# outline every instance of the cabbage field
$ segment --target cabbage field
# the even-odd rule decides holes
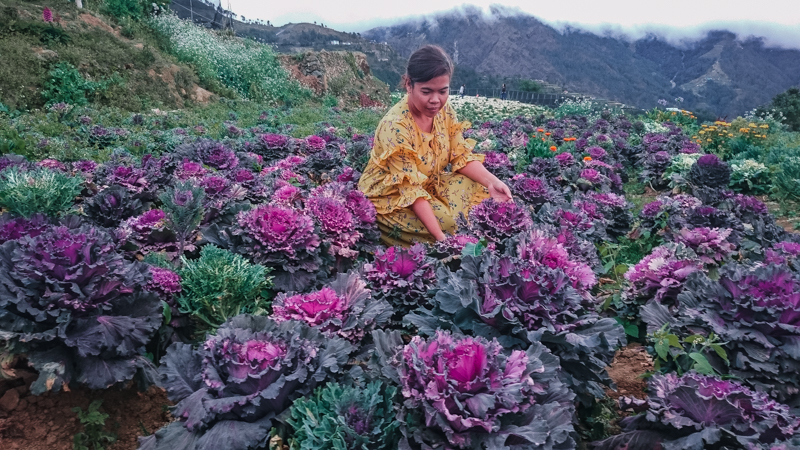
[[[488,99],[451,99],[489,170],[510,185],[514,203],[483,202],[459,220],[459,233],[431,246],[387,247],[380,244],[374,207],[355,186],[367,161],[381,107],[344,112],[337,108],[252,110],[233,102],[216,110],[130,113],[57,103],[36,114],[1,114],[0,205],[0,436],[12,448],[38,448],[9,431],[22,401],[33,418],[59,397],[79,393],[93,399],[114,392],[148,390],[130,398],[167,417],[155,427],[140,421],[132,432],[139,444],[113,444],[115,432],[100,410],[127,402],[106,398],[90,418],[78,407],[82,431],[74,436],[74,448],[138,448],[142,450],[355,449],[800,449],[800,237],[790,225],[800,194],[800,138],[769,114],[699,125],[690,112],[651,111],[636,117],[587,101],[549,109]],[[638,392],[618,392],[608,369],[620,349],[639,348],[653,364],[637,368],[648,388]],[[46,448],[71,448],[73,436]]]

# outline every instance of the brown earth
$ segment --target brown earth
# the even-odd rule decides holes
[[[29,393],[30,382],[37,376],[31,372],[16,370],[20,378],[13,380],[0,380],[0,447],[4,450],[73,450],[73,435],[84,430],[72,408],[79,407],[85,411],[93,400],[102,399],[100,411],[109,414],[106,424],[106,430],[116,434],[118,438],[115,444],[106,448],[110,450],[135,450],[138,446],[137,437],[155,432],[171,420],[166,406],[171,404],[163,390],[152,386],[147,392],[139,392],[134,388],[113,388],[95,391],[79,388],[66,392],[48,393],[36,396]]]
[[[116,29],[107,24],[97,17],[87,13],[83,13],[79,15],[79,19],[84,23],[89,26],[97,28],[102,29],[114,35],[118,38],[122,39],[121,35],[118,29]]]
[[[653,363],[652,359],[641,344],[637,343],[632,343],[627,346],[617,351],[615,356],[607,371],[611,379],[613,380],[617,387],[616,391],[610,389],[606,391],[607,395],[616,400],[620,397],[625,396],[634,397],[640,399],[645,399],[647,395],[645,391],[647,384],[641,375],[653,370]]]

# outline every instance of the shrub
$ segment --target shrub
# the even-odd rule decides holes
[[[196,260],[189,260],[182,258],[183,266],[177,272],[181,278],[181,294],[176,300],[182,313],[190,314],[201,324],[200,329],[215,329],[227,320],[240,314],[252,314],[261,315],[266,314],[268,290],[271,284],[267,275],[270,271],[261,265],[251,264],[243,257],[211,245],[206,245],[201,249],[200,258]]]
[[[787,157],[779,164],[779,171],[774,175],[773,182],[774,182],[773,191],[779,198],[795,201],[800,201],[800,157]]]
[[[108,88],[111,83],[118,81],[114,78],[98,82],[87,80],[81,75],[75,67],[68,63],[64,62],[57,63],[48,73],[42,93],[42,96],[48,105],[59,103],[64,103],[76,106],[82,106],[87,104],[89,100],[93,99],[94,95]]]
[[[29,218],[33,215],[39,213],[54,217],[65,212],[72,207],[76,197],[82,190],[83,178],[70,176],[61,172],[43,168],[38,168],[28,171],[13,166],[0,172],[0,207],[14,214]]]
[[[399,428],[400,424],[395,418],[394,401],[398,388],[376,381],[363,386],[351,386],[332,383],[317,389],[312,396],[295,401],[290,410],[291,417],[286,420],[293,429],[294,447],[303,450],[320,450],[324,449],[341,450],[357,449],[362,450],[393,450],[400,438]]]

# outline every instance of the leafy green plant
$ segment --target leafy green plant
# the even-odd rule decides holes
[[[68,210],[73,204],[75,197],[80,193],[83,180],[77,177],[72,177],[60,172],[42,168],[26,171],[13,166],[0,173],[0,206],[14,214],[29,217],[36,213],[41,213],[51,216],[55,216]]]
[[[142,20],[145,16],[145,9],[142,1],[138,0],[104,0],[104,4],[103,8],[104,12],[119,20],[119,19],[130,18],[136,20]]]
[[[291,442],[291,450],[319,450],[323,449],[340,450],[356,449],[367,450],[384,450],[395,448],[399,436],[399,422],[395,421],[394,398],[397,393],[397,387],[384,385],[380,382],[373,382],[363,387],[343,386],[336,383],[331,383],[317,389],[312,396],[297,400],[290,409],[289,425],[294,428],[294,438]]]
[[[267,276],[270,269],[260,265],[250,263],[243,257],[212,245],[207,245],[202,248],[200,258],[196,260],[188,260],[182,256],[183,267],[177,271],[182,280],[181,284],[182,294],[177,299],[181,312],[191,314],[200,324],[201,329],[215,329],[228,319],[240,314],[264,315],[269,305],[271,281]]]
[[[323,97],[322,102],[323,106],[328,107],[334,107],[338,106],[338,100],[335,96],[331,95],[325,95],[327,96]]]
[[[730,186],[734,191],[756,195],[760,195],[768,193],[771,187],[771,183],[770,172],[766,165],[760,163],[752,159],[747,159],[743,160],[730,162],[732,171],[731,175]]]
[[[525,92],[541,92],[541,85],[535,81],[528,79],[521,79],[518,85],[518,90]]]
[[[720,342],[718,337],[714,333],[710,333],[707,337],[699,334],[691,335],[683,339],[670,332],[669,325],[665,324],[660,329],[647,336],[655,352],[654,365],[655,370],[665,372],[675,371],[680,375],[688,371],[692,370],[705,375],[714,375],[718,372],[710,363],[705,354],[711,352],[715,353],[728,364],[727,354],[723,346],[726,342]]]
[[[780,198],[795,201],[800,201],[800,157],[788,157],[779,165],[780,171],[774,175],[774,181],[773,192]]]
[[[179,183],[174,187],[167,188],[159,197],[162,203],[170,229],[176,233],[179,243],[178,257],[182,257],[188,237],[195,230],[202,220],[204,212],[203,207],[203,202],[205,195],[203,188],[195,186],[189,181]]]
[[[106,446],[114,443],[117,439],[116,434],[110,432],[105,429],[106,423],[109,415],[99,411],[102,400],[93,400],[85,412],[79,406],[72,409],[76,414],[85,431],[77,433],[74,437],[73,444],[73,450],[104,450]]]
[[[119,77],[113,77],[109,79],[98,82],[91,81],[84,78],[73,65],[65,62],[58,63],[48,72],[42,93],[42,96],[48,104],[60,103],[64,103],[81,106],[86,105],[91,98],[96,94],[108,88],[110,84],[120,82]]]

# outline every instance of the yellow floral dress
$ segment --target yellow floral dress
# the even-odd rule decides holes
[[[448,101],[444,107],[434,118],[432,133],[425,133],[417,126],[409,110],[408,101],[406,97],[389,110],[378,125],[369,161],[359,181],[359,188],[373,203],[377,211],[377,220],[384,244],[406,246],[418,242],[435,242],[434,238],[410,208],[417,198],[424,198],[429,201],[443,231],[451,234],[455,232],[457,217],[462,213],[466,216],[472,206],[489,197],[485,187],[463,175],[455,173],[472,161],[484,161],[484,154],[473,154],[474,140],[464,138],[462,132],[470,123],[459,123],[454,110]]]

